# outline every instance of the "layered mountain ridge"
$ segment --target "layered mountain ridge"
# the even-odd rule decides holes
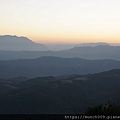
[[[27,59],[9,60],[0,60],[0,78],[11,77],[24,76],[29,77],[54,76],[62,75],[77,74],[84,74],[100,72],[107,70],[115,69],[119,69],[120,67],[120,61],[106,59],[102,60],[90,60],[78,58],[65,58],[50,56],[45,56],[47,57],[42,57],[34,59]]]
[[[116,103],[120,101],[120,69],[114,69],[116,70],[112,70],[95,74],[79,75],[62,76],[52,77],[54,76],[39,77],[31,79],[24,77],[20,77],[8,79],[0,79],[0,90],[0,107],[0,114],[5,114],[3,113],[12,114],[83,114],[89,108],[87,107],[95,106],[101,104],[107,103],[108,101],[112,102],[116,102]]]

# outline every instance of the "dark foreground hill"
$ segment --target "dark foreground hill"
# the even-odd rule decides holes
[[[29,77],[48,76],[66,75],[73,74],[84,74],[100,72],[113,69],[117,69],[120,68],[120,61],[110,60],[89,60],[77,58],[66,58],[54,57],[50,57],[46,56],[48,57],[42,57],[35,59],[26,59],[12,60],[8,60],[0,61],[0,78],[23,76]]]
[[[25,77],[10,79],[1,79],[0,82],[0,90],[0,113],[11,113],[9,114],[16,113],[29,113],[46,114],[50,114],[71,113],[75,114],[84,113],[87,108],[89,107],[93,107],[97,105],[107,103],[108,101],[115,102],[119,102],[120,100],[120,69],[115,69],[117,70],[113,70],[105,72],[93,74],[83,75],[78,75],[64,76],[54,77],[50,76],[46,77],[40,77],[32,79],[29,79]],[[18,83],[17,81],[18,78]],[[21,83],[20,81],[21,78]]]

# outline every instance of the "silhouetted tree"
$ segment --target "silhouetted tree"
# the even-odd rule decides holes
[[[100,105],[99,105],[95,107],[88,108],[88,109],[85,114],[90,115],[95,115],[99,114],[108,115],[113,115],[118,114],[116,115],[120,114],[120,105],[118,104],[108,102],[108,103]]]

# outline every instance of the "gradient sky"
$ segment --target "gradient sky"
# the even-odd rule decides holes
[[[0,0],[0,35],[10,35],[25,36],[29,38],[34,41],[42,43],[73,43],[94,42],[101,42],[116,43],[120,43],[120,0]]]

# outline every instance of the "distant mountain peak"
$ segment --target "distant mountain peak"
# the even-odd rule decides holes
[[[13,35],[3,35],[5,36],[0,36],[0,50],[5,50],[20,51],[28,50],[31,51],[47,51],[48,49],[45,45],[37,43],[34,42],[26,37],[22,36],[19,37],[15,35],[11,36]]]
[[[93,42],[89,43],[84,43],[76,45],[77,46],[90,46],[94,47],[100,45],[111,45],[111,44],[104,42]]]

